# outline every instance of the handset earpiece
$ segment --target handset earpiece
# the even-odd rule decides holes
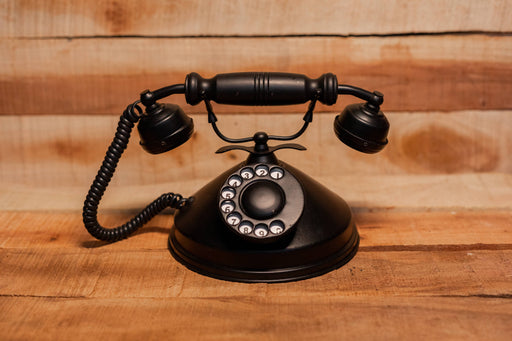
[[[140,143],[144,150],[152,154],[158,154],[166,152],[179,146],[189,140],[194,130],[193,120],[176,104],[162,104],[156,103],[146,111],[146,114],[142,116],[137,127],[139,132],[140,139]]]
[[[379,108],[367,103],[355,103],[347,106],[340,115],[336,116],[334,123],[334,131],[339,140],[348,146],[361,152],[370,154],[379,152],[385,147],[388,142],[387,136],[389,129],[389,122]]]

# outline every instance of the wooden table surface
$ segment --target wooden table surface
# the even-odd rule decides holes
[[[172,214],[161,214],[131,238],[110,245],[95,240],[82,228],[81,211],[67,209],[29,210],[30,199],[26,196],[25,204],[16,208],[13,202],[22,202],[14,193],[0,195],[4,209],[0,213],[3,228],[0,229],[0,340],[46,339],[183,339],[184,340],[282,340],[282,339],[339,340],[357,337],[357,339],[479,339],[480,340],[509,340],[512,334],[512,212],[509,205],[511,196],[511,175],[497,174],[443,177],[443,186],[448,189],[437,198],[423,201],[428,206],[414,206],[421,198],[436,198],[436,176],[419,177],[398,176],[380,180],[383,188],[389,190],[394,184],[397,194],[385,196],[374,188],[373,196],[377,201],[348,196],[348,200],[354,208],[356,222],[361,236],[361,245],[355,258],[343,267],[320,277],[286,284],[240,284],[204,277],[188,270],[172,258],[167,248],[167,235],[172,223]],[[99,220],[110,227],[124,221],[133,214],[132,210],[108,209],[108,202]],[[123,188],[112,190],[119,199],[129,192],[142,194],[145,191]],[[406,194],[406,189],[423,183],[423,189]],[[38,200],[44,208],[43,194],[36,191],[33,201]],[[449,205],[457,201],[467,203],[466,209]],[[371,202],[375,207],[364,207]]]

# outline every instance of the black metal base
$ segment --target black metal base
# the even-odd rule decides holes
[[[338,268],[353,258],[357,251],[359,243],[359,236],[349,208],[344,200],[302,172],[283,162],[279,162],[280,166],[293,174],[300,182],[304,191],[304,210],[295,230],[284,239],[272,244],[255,244],[240,238],[225,226],[218,211],[217,199],[219,190],[227,175],[245,164],[237,165],[212,181],[194,195],[194,203],[178,212],[169,237],[169,248],[174,258],[190,269],[204,275],[224,280],[243,282],[283,282],[300,280],[318,276]]]

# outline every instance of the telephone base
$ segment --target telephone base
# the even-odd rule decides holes
[[[218,196],[219,190],[228,176],[237,169],[246,166],[248,162],[243,162],[222,174],[205,186],[195,194],[193,204],[180,210],[176,215],[169,237],[169,249],[174,258],[191,270],[204,275],[224,280],[240,282],[285,282],[301,280],[321,275],[340,267],[352,259],[356,254],[359,243],[359,236],[349,207],[343,199],[307,175],[284,162],[278,161],[278,165],[295,176],[301,185],[304,192],[304,210],[293,231],[277,241],[269,244],[255,243],[241,238],[227,228],[218,210]]]
[[[261,283],[259,282],[271,283],[288,282],[302,280],[319,276],[339,268],[351,260],[355,255],[358,249],[359,241],[359,236],[355,227],[349,243],[344,248],[317,263],[298,265],[294,267],[261,269],[254,269],[232,266],[228,266],[212,263],[208,263],[204,260],[196,257],[181,246],[177,240],[174,228],[171,232],[169,239],[169,249],[174,258],[189,269],[200,274],[218,279],[237,282],[254,283]]]

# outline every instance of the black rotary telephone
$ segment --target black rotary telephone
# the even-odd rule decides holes
[[[348,146],[365,153],[376,153],[386,146],[389,123],[380,109],[383,99],[382,94],[347,85],[339,85],[335,74],[327,73],[316,79],[311,79],[303,75],[287,73],[249,73],[220,74],[208,80],[195,73],[188,74],[184,84],[178,84],[151,91],[142,92],[139,100],[128,106],[121,116],[115,136],[85,200],[83,214],[84,225],[92,236],[103,241],[113,242],[125,238],[147,222],[166,207],[178,209],[169,238],[169,250],[176,259],[190,269],[202,274],[220,279],[245,282],[281,282],[298,280],[317,276],[342,266],[355,255],[359,242],[359,236],[349,207],[343,199],[291,165],[277,159],[275,152],[281,149],[306,150],[302,145],[287,143],[270,146],[268,140],[289,141],[302,135],[312,120],[314,107],[317,102],[333,106],[339,94],[348,94],[363,99],[366,103],[348,105],[334,120],[334,130],[337,137]],[[233,150],[242,150],[249,154],[246,160],[222,173],[188,199],[173,193],[164,193],[128,222],[116,228],[104,228],[98,222],[97,215],[99,202],[113,175],[118,162],[127,145],[132,129],[137,122],[141,145],[148,153],[157,154],[174,149],[188,140],[193,132],[193,121],[176,104],[164,104],[157,101],[174,94],[185,94],[186,102],[194,106],[204,101],[208,115],[208,121],[217,135],[230,144],[216,151],[222,153]],[[231,138],[222,134],[216,124],[217,120],[210,101],[222,104],[241,105],[289,105],[309,102],[302,129],[290,136],[277,136],[257,131],[252,137]],[[251,146],[239,144],[252,142]]]

